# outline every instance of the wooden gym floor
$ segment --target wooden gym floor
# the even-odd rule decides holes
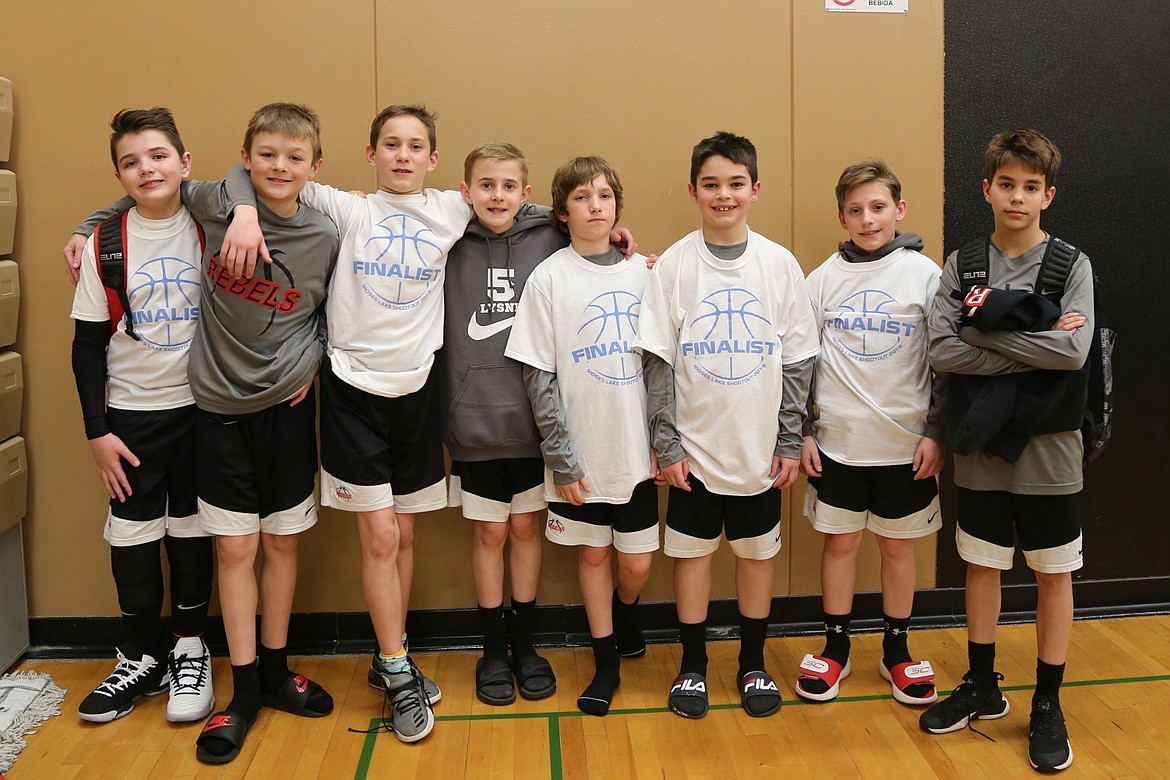
[[[7,776],[11,780],[234,778],[361,779],[368,778],[756,778],[1011,778],[1032,776],[1026,754],[1029,703],[1035,674],[1034,626],[1020,625],[1000,628],[997,664],[1012,711],[1005,719],[976,722],[981,734],[968,730],[935,737],[918,730],[918,710],[895,703],[876,670],[881,641],[877,633],[853,637],[853,672],[835,703],[814,704],[795,697],[791,688],[802,654],[820,650],[819,638],[768,639],[766,664],[781,684],[786,704],[773,718],[751,719],[740,709],[735,683],[737,641],[710,642],[710,714],[693,722],[670,713],[664,702],[681,654],[679,645],[652,645],[646,657],[623,662],[623,683],[606,718],[585,717],[575,708],[575,697],[592,676],[592,657],[587,648],[545,650],[559,677],[557,694],[543,701],[491,708],[475,699],[472,683],[476,653],[418,654],[416,661],[444,689],[433,734],[417,745],[404,745],[389,732],[350,733],[377,725],[383,698],[366,685],[369,656],[309,657],[293,666],[324,685],[336,699],[332,715],[314,721],[264,709],[237,761],[222,767],[201,765],[192,748],[200,725],[165,722],[165,695],[140,701],[134,712],[108,725],[86,724],[76,717],[76,705],[112,668],[110,661],[25,661],[15,668],[48,672],[68,693],[60,714],[42,725]],[[1076,758],[1065,777],[1156,778],[1170,776],[1170,742],[1162,734],[1170,718],[1170,616],[1081,621],[1075,625],[1062,701]],[[910,648],[932,661],[944,696],[967,670],[964,629],[913,632]],[[230,671],[225,658],[214,659],[215,689],[221,705],[229,701]]]

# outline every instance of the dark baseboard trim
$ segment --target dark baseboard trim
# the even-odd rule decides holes
[[[116,617],[37,617],[30,619],[30,647],[25,657],[37,659],[106,657],[121,638],[121,619]],[[1170,614],[1170,576],[1138,579],[1074,582],[1076,619]],[[289,636],[289,650],[298,655],[357,654],[370,652],[376,647],[372,626],[366,613],[304,613],[292,615]],[[478,649],[482,642],[476,609],[412,611],[408,624],[412,649],[430,651]],[[769,636],[818,635],[824,628],[819,594],[775,597],[770,620]],[[536,639],[541,646],[576,646],[588,644],[589,635],[583,607],[579,605],[546,605],[538,608]],[[914,628],[944,628],[965,626],[964,594],[961,588],[923,590],[916,593]],[[677,621],[673,601],[642,604],[641,615],[648,642],[677,642]],[[1036,586],[1032,584],[1004,586],[1001,624],[1035,621]],[[738,614],[734,599],[712,601],[708,621],[709,639],[729,639],[738,637]],[[852,626],[855,632],[878,631],[882,626],[880,593],[866,593],[856,596]],[[222,622],[213,616],[206,636],[214,654],[227,654]]]

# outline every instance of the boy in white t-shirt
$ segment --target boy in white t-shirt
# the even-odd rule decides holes
[[[858,552],[866,528],[875,534],[881,554],[881,576],[885,629],[879,673],[890,682],[895,700],[908,705],[929,704],[938,698],[929,661],[915,662],[907,649],[907,635],[915,590],[915,539],[935,533],[941,525],[936,479],[944,460],[941,411],[932,398],[942,399],[942,378],[931,375],[926,318],[939,284],[939,266],[919,252],[924,243],[916,234],[895,232],[906,211],[899,180],[884,162],[875,158],[848,166],[836,185],[839,221],[850,238],[806,279],[821,331],[822,349],[818,358],[801,465],[809,481],[805,512],[815,529],[825,534],[821,573],[826,641],[821,655],[805,655],[795,689],[798,695],[814,701],[829,701],[838,695],[840,682],[851,673],[849,634]]]
[[[137,206],[107,222],[84,244],[72,311],[75,322],[72,361],[87,434],[101,480],[110,497],[104,536],[111,546],[111,563],[126,635],[115,670],[78,706],[81,719],[104,723],[127,715],[139,697],[169,691],[168,721],[201,721],[213,708],[210,656],[203,639],[212,584],[211,536],[199,526],[196,502],[195,406],[187,376],[188,355],[200,311],[200,261],[203,250],[203,231],[180,201],[180,187],[192,164],[169,109],[121,110],[112,120],[111,152],[117,178]],[[160,617],[165,587],[159,549],[164,545],[168,559],[174,648],[165,659]]]
[[[774,714],[782,706],[778,688],[764,667],[764,645],[772,602],[774,558],[780,548],[780,489],[791,486],[797,477],[808,384],[818,349],[817,332],[801,269],[791,252],[748,229],[748,210],[760,193],[755,146],[746,138],[723,132],[699,142],[692,152],[689,191],[700,212],[702,227],[672,245],[658,260],[646,289],[638,344],[645,366],[652,438],[670,493],[664,551],[675,560],[675,590],[684,658],[667,700],[671,709],[682,717],[702,718],[708,710],[705,634],[713,555],[724,533],[736,556],[736,587],[742,637],[737,680],[744,709],[755,718]]]
[[[579,582],[591,632],[596,671],[594,679],[577,700],[578,708],[591,715],[605,716],[620,682],[620,658],[645,654],[645,645],[635,611],[640,592],[649,578],[652,554],[659,546],[655,455],[649,444],[641,357],[633,349],[638,330],[641,298],[649,274],[640,255],[628,263],[609,241],[622,206],[622,188],[618,176],[601,157],[578,157],[558,169],[552,183],[553,217],[569,231],[571,245],[554,253],[532,272],[520,301],[505,355],[525,364],[525,384],[542,439],[541,450],[546,464],[547,536],[555,543],[579,547]],[[617,550],[617,589],[612,585],[612,550]]]

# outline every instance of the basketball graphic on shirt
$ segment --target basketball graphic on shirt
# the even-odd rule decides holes
[[[843,353],[856,360],[870,362],[883,359],[900,350],[903,336],[911,325],[902,322],[895,316],[899,309],[898,301],[885,291],[869,289],[855,293],[838,305],[838,316],[827,324],[826,330],[832,344]]]
[[[775,354],[776,348],[774,328],[764,305],[754,293],[742,288],[727,288],[710,293],[697,305],[695,315],[688,326],[687,340],[681,345],[683,358],[688,360],[701,375],[719,384],[737,384],[748,381],[762,369],[769,357]]]
[[[145,343],[159,349],[177,349],[189,345],[193,332],[191,324],[199,315],[200,274],[197,265],[182,259],[168,256],[156,258],[145,263],[133,274],[127,284],[127,295],[130,300],[135,331]]]
[[[366,242],[366,261],[359,263],[354,270],[355,274],[364,276],[363,290],[382,305],[395,309],[414,308],[431,292],[433,285],[439,281],[440,270],[438,266],[443,257],[443,250],[435,238],[434,232],[424,221],[404,213],[398,213],[386,217],[373,226],[373,234]]]
[[[632,345],[636,339],[640,305],[639,296],[621,289],[602,293],[587,304],[583,313],[583,321],[576,333],[582,338],[570,355],[576,364],[585,363],[589,374],[600,381],[612,384],[626,384],[636,380],[641,371],[641,360],[633,351]]]

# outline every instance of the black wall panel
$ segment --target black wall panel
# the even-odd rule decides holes
[[[1032,125],[1050,136],[1065,155],[1054,202],[1042,219],[1043,228],[1081,247],[1090,257],[1101,284],[1104,320],[1118,331],[1115,386],[1116,416],[1113,438],[1106,453],[1088,467],[1083,516],[1085,567],[1074,576],[1080,581],[1170,575],[1170,485],[1170,347],[1167,342],[1170,243],[1166,236],[1170,206],[1170,3],[1160,0],[1113,3],[1083,0],[1056,3],[1013,0],[950,1],[945,4],[945,244],[948,254],[969,238],[992,230],[991,214],[982,197],[982,151],[988,139],[1002,129]],[[950,518],[940,543],[938,586],[962,585],[964,567],[953,551],[954,495],[944,477],[944,509]],[[1020,560],[1004,582],[1031,582],[1032,576]]]

